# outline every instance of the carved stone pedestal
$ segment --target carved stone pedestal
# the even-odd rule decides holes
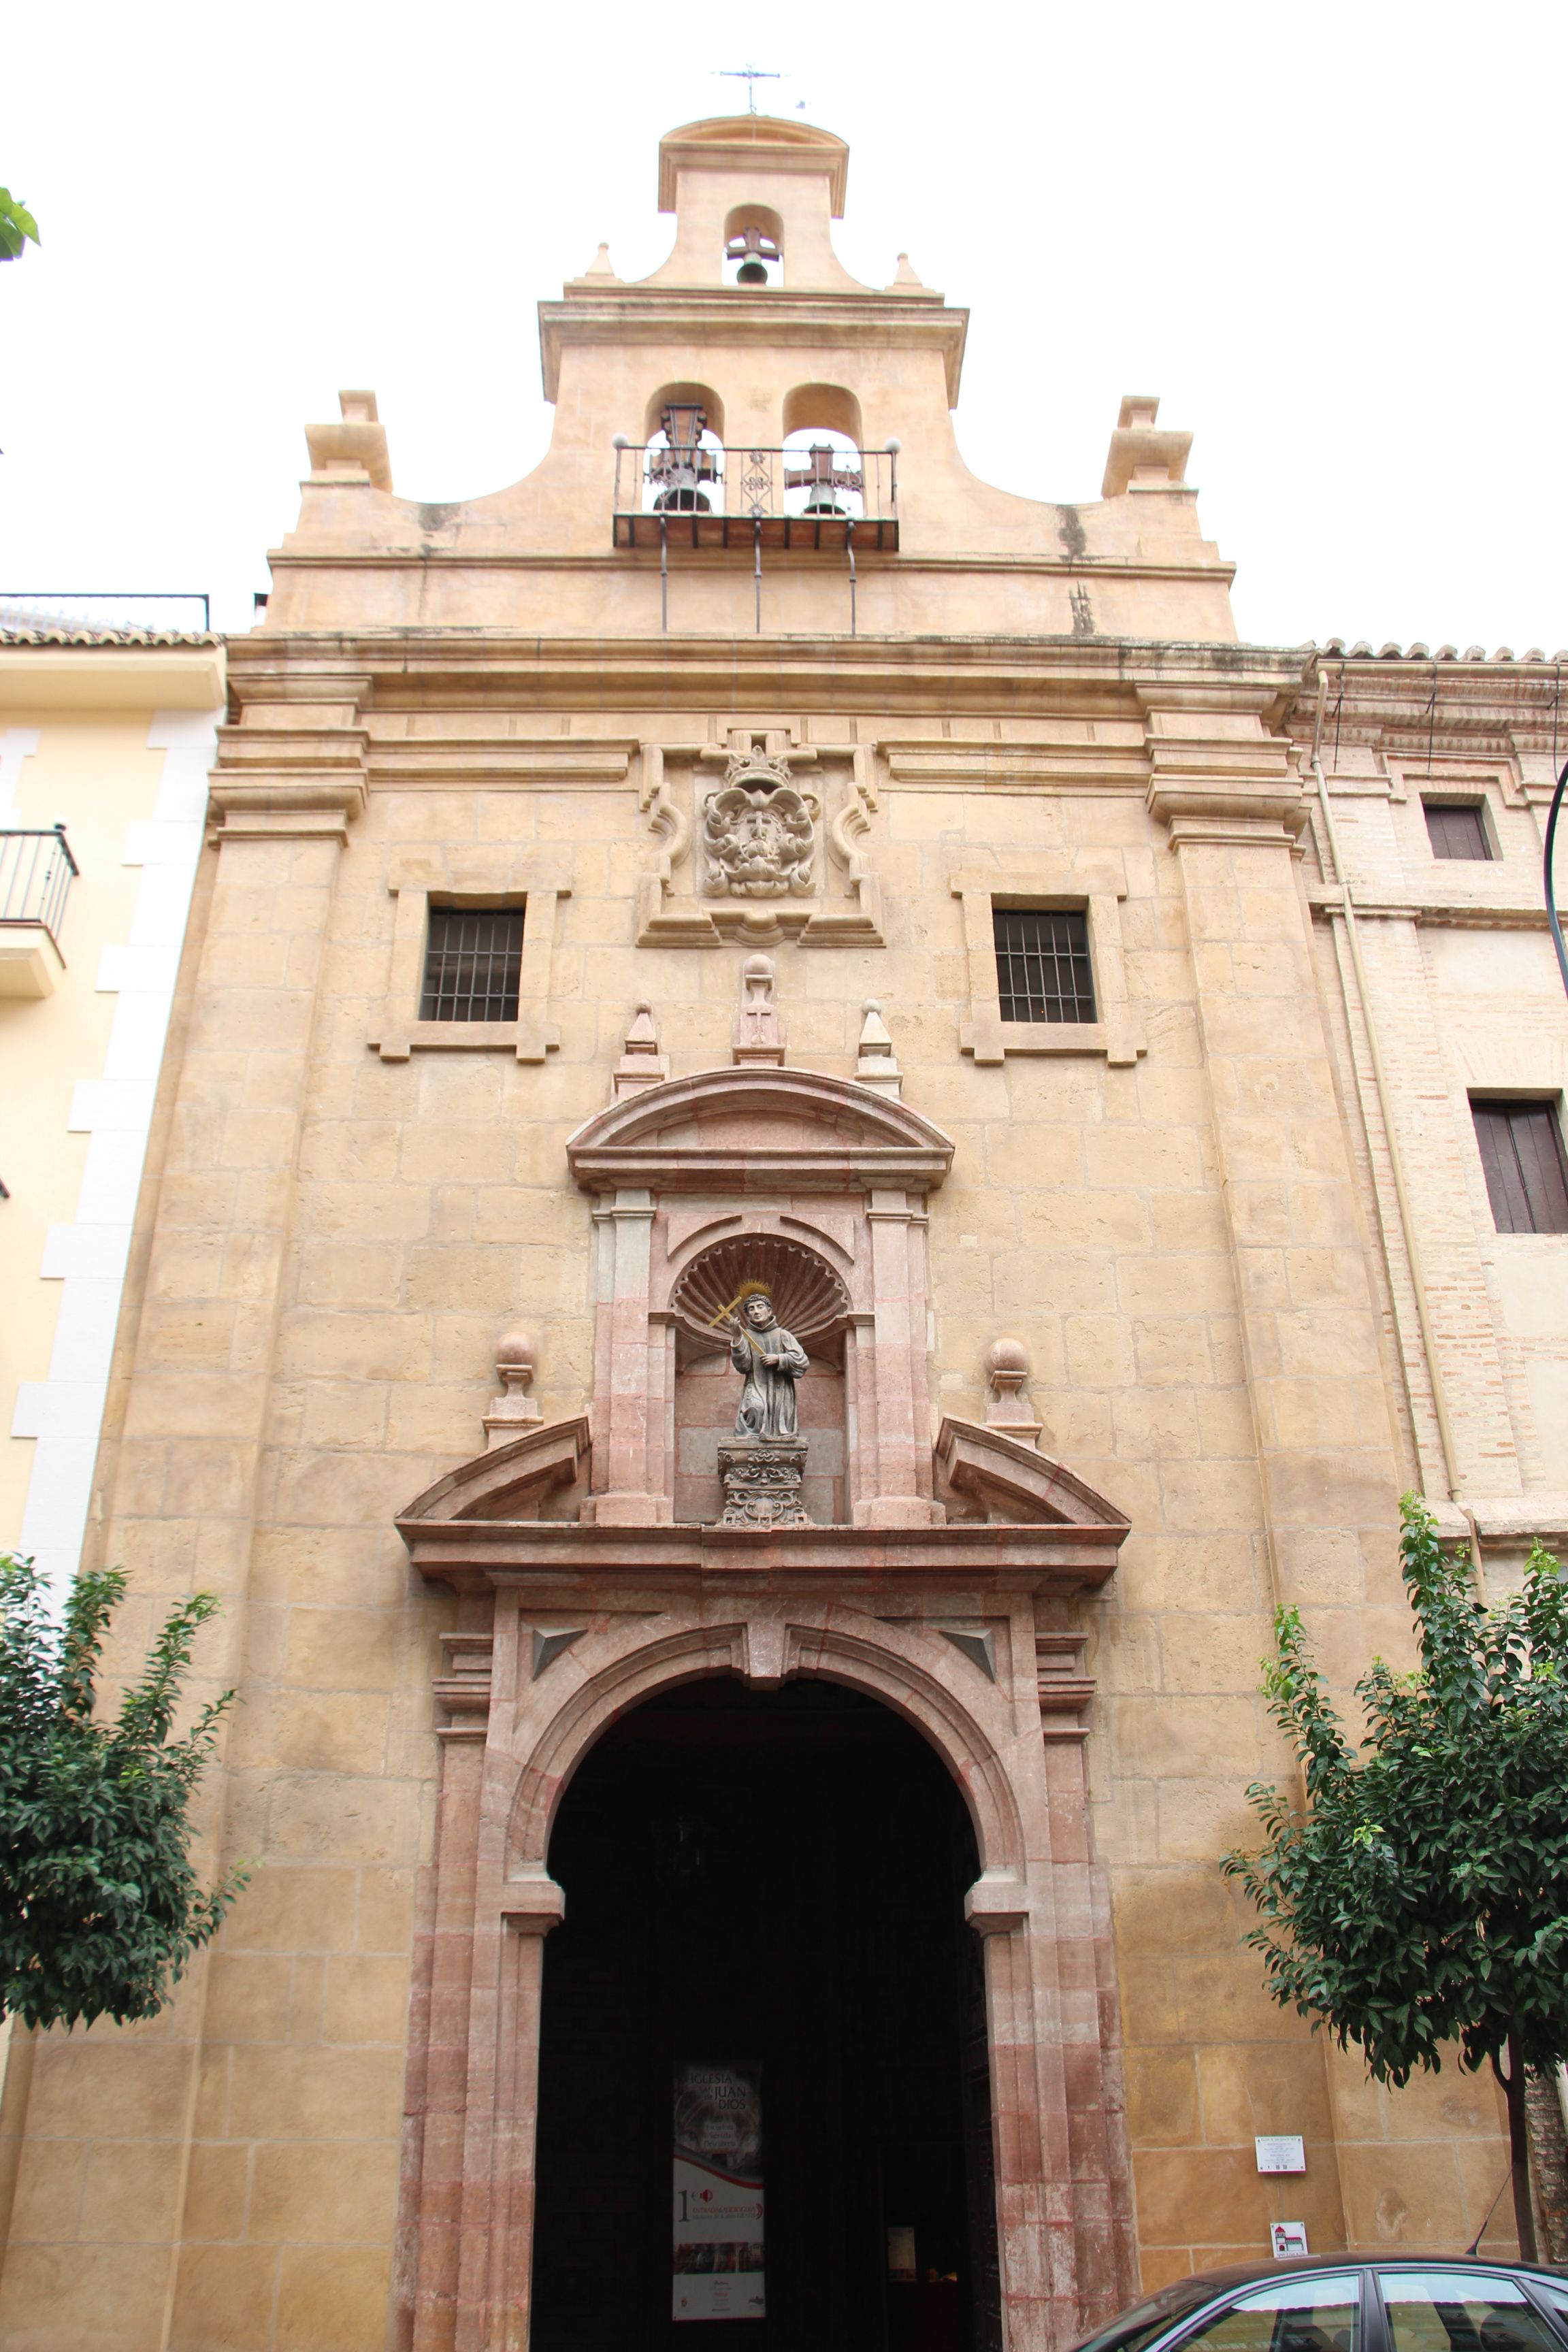
[[[725,1527],[759,1528],[801,1527],[812,1524],[803,1506],[802,1483],[807,1451],[805,1442],[739,1440],[732,1444],[721,1444],[717,1452],[725,1505],[719,1524]]]

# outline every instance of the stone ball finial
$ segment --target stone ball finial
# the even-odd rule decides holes
[[[517,1328],[505,1333],[496,1343],[495,1362],[500,1393],[491,1401],[490,1410],[485,1417],[488,1443],[492,1446],[519,1433],[521,1425],[540,1422],[542,1409],[529,1393],[536,1368],[536,1349],[531,1336]]]
[[[1027,1377],[1030,1367],[1028,1352],[1022,1342],[1013,1338],[1002,1337],[994,1341],[986,1352],[984,1361],[987,1379],[998,1386],[1004,1381],[1015,1387]]]
[[[742,967],[742,978],[748,980],[772,980],[774,976],[775,968],[773,960],[765,954],[758,953],[748,958]]]

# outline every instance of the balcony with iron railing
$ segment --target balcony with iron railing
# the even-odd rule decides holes
[[[899,545],[897,464],[900,444],[864,452],[816,442],[807,446],[721,447],[711,434],[675,425],[645,447],[616,436],[613,542],[617,549],[735,549],[750,554],[762,551],[896,552]]]
[[[40,998],[52,993],[56,979],[65,968],[59,940],[69,887],[79,870],[61,823],[49,829],[0,829],[0,997]]]

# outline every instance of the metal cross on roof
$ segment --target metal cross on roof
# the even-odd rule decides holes
[[[766,69],[756,68],[749,66],[740,69],[720,69],[716,78],[745,79],[748,84],[749,111],[754,115],[756,111],[754,87],[755,80],[761,79],[783,79],[782,74]]]

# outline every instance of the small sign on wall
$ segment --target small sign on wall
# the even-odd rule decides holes
[[[1298,2174],[1305,2172],[1306,2167],[1303,2138],[1300,2136],[1277,2135],[1255,2137],[1257,2169],[1261,2174]]]
[[[1309,2252],[1306,2225],[1299,2221],[1277,2221],[1271,2227],[1272,2253],[1276,2260],[1295,2256],[1306,2256]]]

